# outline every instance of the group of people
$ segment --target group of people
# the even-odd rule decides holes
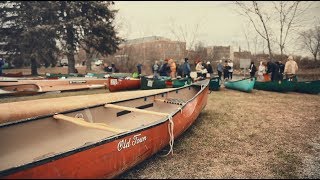
[[[256,72],[258,71],[257,81],[278,81],[283,79],[285,74],[285,78],[289,79],[294,78],[296,73],[298,70],[298,66],[296,62],[294,60],[292,56],[288,56],[288,61],[284,64],[280,61],[271,60],[267,62],[265,61],[261,61],[258,70],[252,61],[251,64],[249,68],[250,73],[250,77],[254,77]]]
[[[210,77],[211,77],[213,73],[213,69],[211,65],[210,61],[205,62],[207,63],[201,61],[200,59],[197,63],[195,68],[197,73],[197,77],[199,77],[206,78],[208,73]]]
[[[119,70],[115,65],[113,62],[111,65],[111,67],[108,63],[104,63],[104,64],[103,68],[105,72],[110,73],[118,73],[119,71]]]
[[[163,63],[159,65],[159,61],[155,61],[155,64],[152,65],[152,69],[154,78],[158,78],[161,76],[168,76],[174,79],[175,78],[178,76],[183,77],[190,77],[191,67],[190,69],[189,59],[185,57],[184,62],[180,63],[182,64],[178,64],[172,59],[165,59]]]
[[[233,64],[232,60],[225,60],[225,62],[222,66],[222,60],[219,60],[218,65],[217,63],[217,68],[219,79],[221,79],[222,78],[222,74],[223,74],[223,79],[226,80],[232,79],[233,75]]]

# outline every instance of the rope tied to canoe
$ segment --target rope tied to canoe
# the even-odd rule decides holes
[[[172,119],[172,117],[170,114],[168,117],[169,121],[168,125],[169,139],[170,150],[169,151],[166,155],[163,156],[165,156],[169,155],[171,153],[173,156],[173,152],[174,138],[174,132],[173,134],[174,127],[174,123]]]

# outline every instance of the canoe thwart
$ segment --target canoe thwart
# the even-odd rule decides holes
[[[119,109],[126,110],[130,111],[143,113],[156,115],[163,116],[167,116],[171,114],[158,112],[152,111],[144,110],[136,108],[122,106],[111,104],[105,104],[104,108],[105,107],[114,108]]]
[[[102,123],[91,123],[86,121],[82,118],[77,118],[68,116],[61,114],[57,114],[53,116],[54,119],[67,121],[78,125],[81,126],[85,127],[98,129],[103,130],[110,131],[118,133],[120,133],[125,132],[130,130],[128,130],[115,128],[111,127],[106,124]]]

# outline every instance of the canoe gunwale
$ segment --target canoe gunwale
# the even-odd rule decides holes
[[[150,97],[161,94],[165,94],[171,92],[177,91],[184,88],[190,88],[191,86],[195,86],[200,87],[199,91],[191,98],[184,103],[177,109],[173,111],[167,116],[165,116],[158,121],[149,124],[145,126],[135,128],[125,132],[118,133],[102,139],[98,141],[94,142],[87,143],[79,147],[73,148],[67,151],[50,155],[37,160],[1,171],[0,172],[0,178],[31,168],[45,164],[80,152],[97,147],[101,145],[106,144],[115,140],[123,138],[131,135],[137,133],[150,129],[154,127],[159,126],[169,121],[169,118],[174,117],[178,113],[180,113],[183,108],[190,102],[197,98],[205,89],[209,88],[209,81],[205,84],[197,83],[185,86],[168,91],[169,92],[156,93],[152,95],[145,96],[128,99],[124,100],[109,102],[106,104],[111,104],[123,102],[138,99]],[[57,113],[52,114],[44,115],[10,122],[0,124],[0,128],[22,123],[26,123],[44,118],[51,117]],[[91,106],[79,108],[72,110],[65,111],[58,113],[61,114],[68,113],[95,107],[103,106],[107,103],[104,103]]]

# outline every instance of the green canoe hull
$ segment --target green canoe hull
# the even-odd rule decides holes
[[[192,82],[191,78],[183,78],[179,79],[176,79],[172,80],[172,84],[173,88],[183,87],[183,86],[191,84]]]
[[[315,94],[319,94],[320,92],[320,80],[315,80],[317,81],[310,81],[298,82],[294,82],[295,84],[295,91],[297,92],[304,93]]]
[[[142,76],[141,79],[141,88],[142,90],[157,89],[161,89],[166,88],[166,81],[170,79],[171,78],[167,79],[169,78],[157,79],[149,78]]]
[[[239,90],[240,91],[247,92],[251,92],[254,86],[255,82],[255,78],[248,78],[244,79],[236,81],[226,81],[224,84],[225,87],[229,89]]]
[[[286,92],[295,91],[295,82],[293,81],[281,80],[283,81],[274,81],[262,82],[256,81],[254,87],[254,89],[269,91],[282,92]]]

